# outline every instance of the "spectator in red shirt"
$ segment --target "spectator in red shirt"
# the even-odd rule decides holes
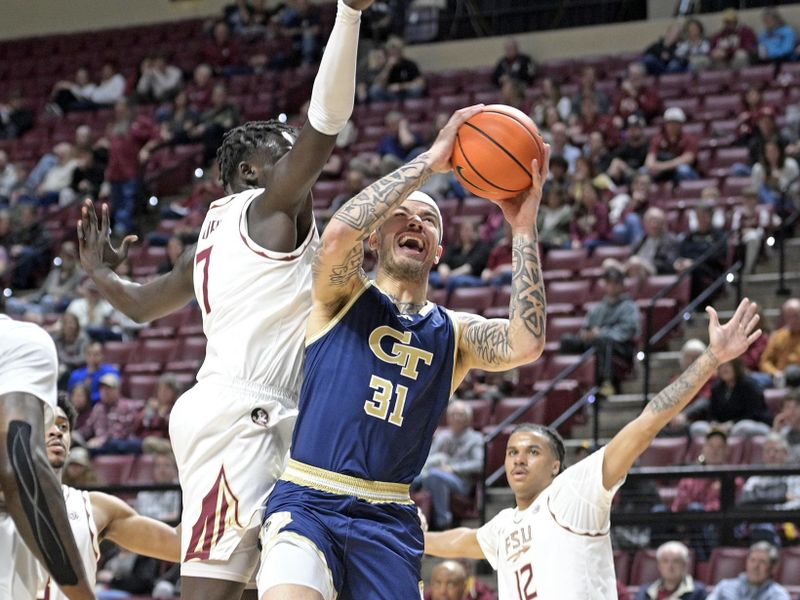
[[[571,225],[572,248],[586,248],[591,254],[597,246],[610,244],[611,229],[607,204],[602,200],[600,190],[591,183],[587,183],[582,186],[580,197],[573,214],[573,219]]]
[[[169,435],[169,416],[174,405],[182,390],[178,379],[169,372],[160,376],[155,395],[148,400],[145,406],[138,414],[133,425],[133,432],[136,437],[141,439],[151,436],[167,439]]]
[[[202,112],[210,108],[212,104],[212,96],[214,87],[213,76],[213,71],[210,65],[203,63],[195,67],[192,80],[186,88],[186,94],[188,98],[188,105],[195,111]]]
[[[731,8],[724,11],[722,16],[723,22],[723,28],[711,38],[711,57],[715,68],[738,69],[749,64],[757,49],[757,38],[755,32],[746,25],[740,25],[738,21],[738,14],[735,9]]]
[[[100,401],[93,407],[90,415],[80,432],[92,454],[122,454],[141,451],[141,441],[133,439],[133,423],[136,413],[128,401],[120,400],[119,388],[121,383],[119,376],[113,373],[106,373],[100,380]]]
[[[201,61],[211,66],[217,74],[229,75],[246,71],[245,61],[242,56],[242,51],[238,40],[232,37],[228,25],[223,21],[219,21],[214,25],[211,38],[203,47],[200,54]]]
[[[642,63],[636,62],[628,65],[628,76],[622,81],[615,105],[615,113],[624,122],[629,115],[637,113],[644,117],[648,122],[660,112],[662,104],[657,87],[645,85],[646,68]]]
[[[593,96],[586,96],[581,100],[580,112],[578,116],[571,119],[571,124],[569,133],[569,137],[577,144],[582,144],[588,141],[590,134],[596,131],[602,133],[608,147],[616,147],[619,142],[620,136],[619,130],[615,125],[611,116],[600,114],[597,102]]]
[[[483,285],[490,285],[495,286],[510,285],[512,272],[512,232],[510,226],[506,223],[504,227],[504,236],[492,249],[489,254],[489,258],[480,278]]]
[[[109,146],[109,161],[106,173],[106,180],[110,183],[111,191],[110,195],[114,213],[114,232],[118,235],[124,235],[133,231],[136,206],[141,187],[141,172],[140,157],[146,159],[148,153],[160,143],[159,128],[153,120],[143,115],[136,118],[127,100],[122,99],[115,106],[115,119],[108,127],[107,135]]]
[[[645,163],[645,167],[651,175],[655,181],[698,179],[699,175],[694,168],[699,143],[695,137],[683,132],[683,125],[686,121],[686,115],[680,107],[669,107],[664,114],[664,124],[662,132],[653,138]]]

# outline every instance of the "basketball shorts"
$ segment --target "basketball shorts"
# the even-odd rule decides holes
[[[183,499],[181,542],[182,575],[246,582],[254,575],[258,560],[257,535],[264,503],[285,465],[297,412],[296,407],[297,398],[287,391],[237,379],[210,376],[204,378],[179,398],[170,415],[170,435],[177,463]]]
[[[34,600],[37,596],[37,588],[40,576],[40,568],[38,562],[19,534],[11,516],[4,512],[0,512],[0,600]]]
[[[416,508],[409,498],[407,485],[367,481],[330,472],[290,460],[286,471],[267,501],[265,522],[261,532],[261,565],[257,579],[260,596],[275,585],[286,584],[304,585],[316,590],[327,600],[419,600],[422,592],[421,565],[424,545],[423,536]]]

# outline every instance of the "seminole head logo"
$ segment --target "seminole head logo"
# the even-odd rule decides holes
[[[401,375],[416,380],[418,376],[418,370],[420,362],[430,366],[433,359],[432,353],[410,345],[412,336],[411,332],[400,332],[388,326],[382,326],[377,328],[370,334],[369,341],[370,348],[377,358],[387,363],[401,366]]]

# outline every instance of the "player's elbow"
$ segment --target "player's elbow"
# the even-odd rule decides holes
[[[351,226],[339,220],[334,216],[327,225],[321,237],[321,247],[320,252],[325,254],[330,253],[338,253],[342,251],[346,252],[352,248],[353,244],[357,241],[358,231]]]

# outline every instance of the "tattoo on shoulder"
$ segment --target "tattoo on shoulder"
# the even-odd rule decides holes
[[[363,256],[363,247],[360,242],[352,248],[344,258],[341,263],[331,266],[327,274],[328,279],[327,283],[334,287],[344,287],[355,277],[360,277],[362,272]],[[313,277],[316,281],[322,274],[321,258],[324,245],[324,241],[322,241],[318,250],[314,257],[312,268]]]
[[[461,322],[464,329],[464,338],[469,348],[480,360],[489,365],[500,366],[509,360],[511,348],[508,332],[508,322],[504,320],[486,320],[474,318],[466,318]]]
[[[668,411],[686,400],[685,396],[691,392],[694,388],[700,385],[702,381],[708,377],[708,371],[702,368],[698,359],[680,376],[675,381],[660,392],[648,403],[647,408],[652,412],[661,412]],[[719,362],[716,357],[708,348],[704,353],[712,358],[712,364],[716,366]]]

